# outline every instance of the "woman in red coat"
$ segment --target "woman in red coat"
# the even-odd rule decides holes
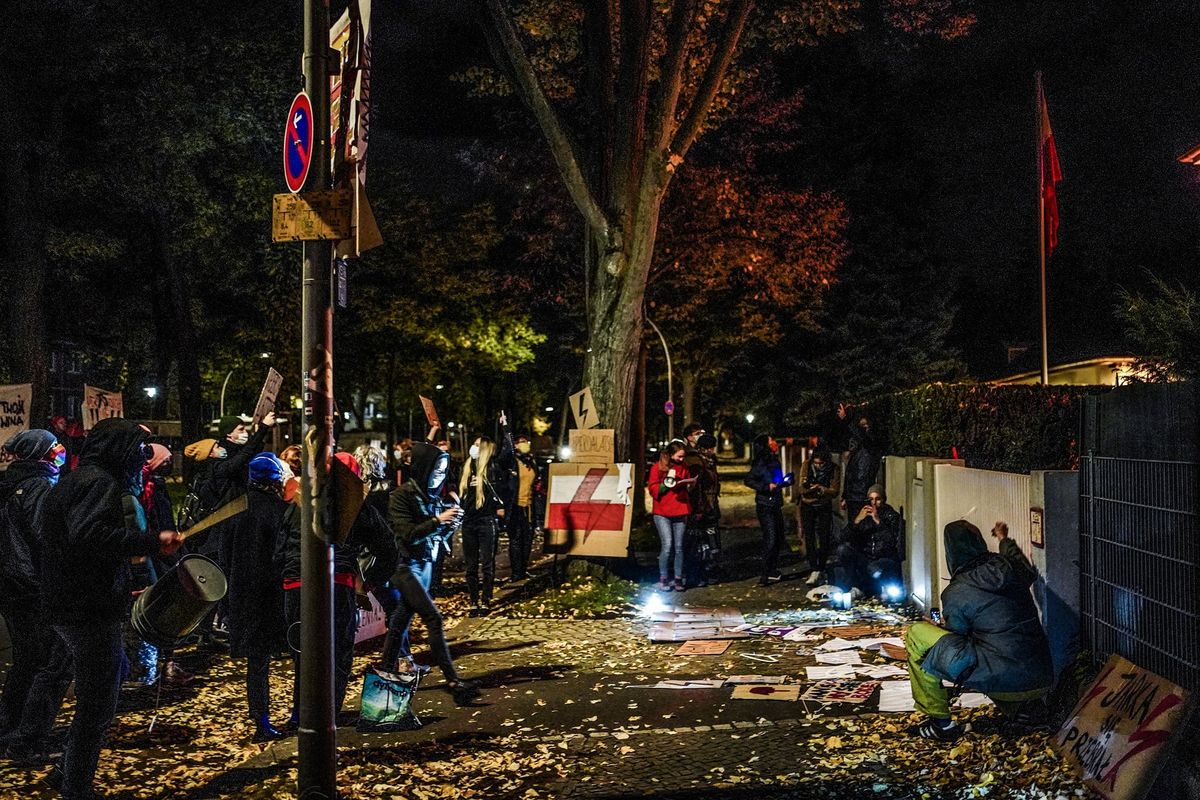
[[[648,486],[653,502],[653,522],[659,534],[661,547],[658,561],[660,575],[659,590],[670,590],[668,567],[672,550],[674,551],[674,591],[685,591],[685,581],[683,573],[685,532],[692,508],[690,490],[696,479],[691,469],[685,462],[685,444],[678,441],[672,441],[660,455],[659,461],[652,465],[649,475]]]

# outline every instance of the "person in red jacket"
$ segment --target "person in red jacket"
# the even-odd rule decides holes
[[[683,573],[685,547],[684,542],[688,519],[692,510],[690,491],[696,480],[691,468],[685,463],[686,447],[682,441],[672,441],[660,455],[659,461],[652,465],[649,475],[648,486],[653,502],[653,522],[659,534],[661,546],[658,560],[660,576],[659,589],[666,591],[670,590],[668,566],[673,549],[674,555],[674,591],[685,591],[685,579]]]

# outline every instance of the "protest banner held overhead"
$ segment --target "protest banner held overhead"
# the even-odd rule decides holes
[[[99,420],[115,417],[124,417],[123,408],[123,395],[119,392],[112,392],[85,384],[83,400],[83,426],[85,430],[91,430]]]
[[[19,432],[29,429],[29,411],[32,395],[32,384],[19,384],[0,386],[0,445]],[[4,470],[13,459],[9,454],[0,450],[0,470]]]

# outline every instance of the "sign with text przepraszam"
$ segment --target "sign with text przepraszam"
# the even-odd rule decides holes
[[[115,417],[123,417],[123,395],[118,392],[113,392],[90,386],[85,384],[83,398],[83,426],[85,430],[91,430],[99,420]]]
[[[1063,757],[1081,772],[1084,782],[1105,800],[1138,800],[1145,797],[1153,785],[1173,732],[1182,726],[1187,710],[1187,694],[1183,688],[1114,654],[1058,732],[1055,741]]]
[[[29,411],[32,395],[32,384],[27,384],[0,386],[0,445],[16,434],[29,429]],[[0,449],[0,470],[4,470],[15,457]]]
[[[292,101],[284,127],[283,150],[283,163],[285,180],[290,191],[294,193],[300,192],[306,180],[311,162],[314,134],[312,103],[306,93],[302,91]]]

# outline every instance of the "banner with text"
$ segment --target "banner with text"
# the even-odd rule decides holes
[[[0,385],[0,445],[19,432],[29,429],[29,410],[32,394],[32,384]],[[0,449],[0,470],[4,470],[14,458]]]
[[[119,392],[112,392],[85,384],[83,400],[83,426],[85,430],[90,430],[102,419],[117,417],[124,417],[123,408],[123,395]]]

